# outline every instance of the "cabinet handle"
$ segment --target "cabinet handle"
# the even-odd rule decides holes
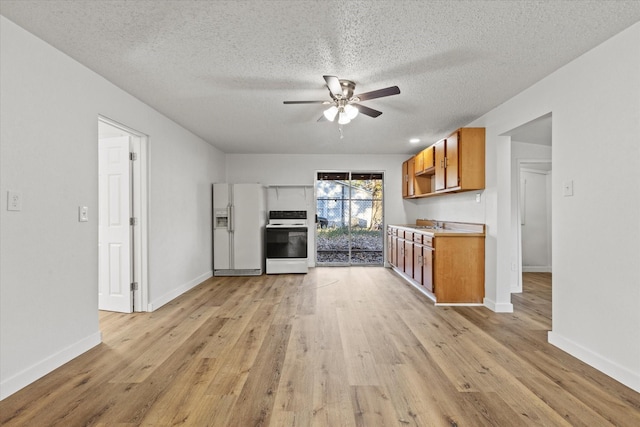
[[[444,159],[444,167],[447,168],[448,166],[448,159],[446,156]]]
[[[441,163],[440,166],[443,170],[444,166],[444,159],[441,159]]]

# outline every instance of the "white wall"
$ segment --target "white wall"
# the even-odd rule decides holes
[[[100,342],[97,303],[98,256],[97,252],[98,154],[98,114],[102,115],[149,135],[149,275],[151,304],[156,307],[211,273],[210,183],[225,176],[224,155],[201,140],[91,71],[4,18],[0,16],[0,155],[0,233],[0,398],[5,397]],[[8,189],[21,191],[23,199],[22,212],[6,211]],[[89,206],[89,223],[78,223],[77,207]]]
[[[640,266],[640,145],[638,141],[640,130],[640,27],[637,23],[468,125],[486,128],[486,188],[484,192],[487,239],[486,247],[485,304],[496,311],[508,311],[510,307],[511,207],[511,137],[500,135],[552,111],[553,116],[552,145],[553,168],[552,193],[553,330],[548,334],[550,342],[640,392]],[[420,204],[420,215],[428,216],[437,209],[440,214],[456,214],[445,206],[449,198],[436,198]],[[477,220],[473,198],[458,207],[468,212],[459,219]],[[574,184],[574,197],[562,197],[562,183],[571,180]]]

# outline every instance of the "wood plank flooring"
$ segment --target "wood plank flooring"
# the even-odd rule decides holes
[[[104,312],[100,314],[103,343],[0,403],[1,426],[330,426],[640,426],[640,395],[545,342],[551,323],[551,275],[531,272],[524,275],[524,293],[513,296],[514,314],[496,314],[483,307],[437,307],[387,268],[314,268],[306,275],[212,278],[153,313],[121,314]]]

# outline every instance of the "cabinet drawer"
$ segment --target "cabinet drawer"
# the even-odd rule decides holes
[[[423,234],[418,233],[414,233],[413,238],[413,240],[415,243],[422,244],[423,240]]]
[[[433,237],[425,235],[423,235],[423,242],[422,240],[423,245],[431,247],[433,247]]]
[[[409,231],[405,231],[404,234],[404,238],[407,240],[413,240],[413,237],[414,233]]]

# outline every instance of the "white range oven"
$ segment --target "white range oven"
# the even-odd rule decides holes
[[[269,211],[269,220],[266,226],[265,232],[266,250],[266,274],[308,273],[308,257],[307,250],[308,234],[307,211]]]

